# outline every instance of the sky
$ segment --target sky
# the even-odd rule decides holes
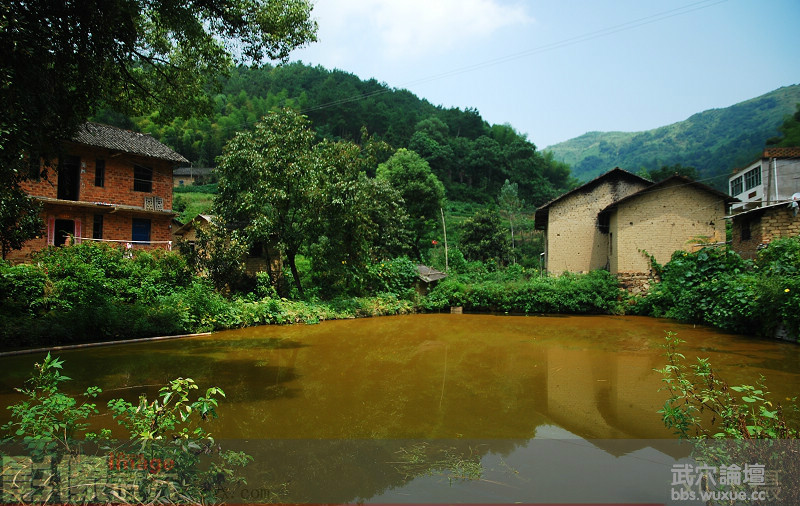
[[[293,52],[291,60],[345,71],[366,79],[374,78],[392,88],[406,89],[438,106],[477,109],[489,124],[510,124],[541,149],[592,131],[642,131],[674,123],[706,110],[726,107],[788,85],[800,83],[800,0],[316,0],[312,16],[319,23],[318,42]]]

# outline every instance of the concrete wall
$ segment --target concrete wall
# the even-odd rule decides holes
[[[725,242],[725,205],[720,197],[689,185],[675,183],[643,194],[620,204],[613,214],[609,234],[613,236],[609,270],[613,273],[641,273],[650,271],[650,262],[642,250],[654,256],[657,262],[663,265],[669,261],[674,251],[681,250],[692,251],[699,247],[693,239],[703,237],[706,243]]]
[[[558,274],[566,271],[583,272],[608,267],[609,235],[599,232],[597,218],[599,211],[616,201],[646,187],[647,183],[617,180],[600,181],[596,186],[582,191],[580,190],[551,205],[548,219],[546,243],[548,272]]]

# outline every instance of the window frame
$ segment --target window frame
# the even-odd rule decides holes
[[[101,214],[95,214],[93,218],[92,235],[92,239],[103,240],[104,216]]]
[[[733,196],[739,195],[745,191],[744,188],[743,176],[740,175],[730,181],[730,194]]]
[[[762,182],[761,177],[761,167],[757,167],[749,171],[744,174],[744,191],[746,191],[761,185]]]
[[[134,164],[133,169],[133,191],[148,193],[152,193],[153,183],[153,169],[144,165]]]
[[[105,159],[100,158],[95,160],[95,179],[94,183],[95,187],[105,187]]]

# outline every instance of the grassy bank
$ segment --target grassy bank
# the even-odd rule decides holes
[[[274,296],[274,291],[262,289],[255,283],[256,289],[249,293],[220,294],[206,279],[193,274],[180,254],[157,250],[151,252],[137,251],[129,256],[122,250],[103,244],[85,243],[67,248],[50,248],[37,255],[33,263],[13,266],[0,262],[0,346],[6,350],[22,348],[202,332],[266,324],[315,323],[323,320],[410,313],[416,309],[414,301],[389,292],[363,297],[346,297],[329,300],[289,300]]]
[[[615,277],[604,271],[548,277],[516,265],[503,268],[491,263],[467,262],[456,256],[448,276],[422,298],[413,289],[415,265],[405,257],[378,263],[357,274],[363,290],[354,295],[326,299],[312,295],[305,299],[277,297],[265,275],[254,280],[247,292],[219,293],[206,278],[196,275],[179,254],[160,250],[129,252],[103,244],[86,243],[66,248],[51,248],[39,253],[31,264],[13,266],[0,262],[0,347],[13,349],[203,332],[268,324],[315,323],[325,320],[447,310],[452,306],[462,306],[466,311],[538,314],[620,314],[624,312],[700,323],[743,334],[771,335],[780,327],[796,336],[800,327],[800,238],[776,240],[751,263],[724,249],[705,249],[695,253],[677,252],[668,264],[656,267],[662,278],[645,297],[628,298],[620,289]],[[312,273],[303,271],[299,274],[313,281]]]

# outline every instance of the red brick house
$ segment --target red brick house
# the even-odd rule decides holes
[[[172,170],[176,165],[188,163],[186,159],[151,136],[97,123],[86,123],[71,141],[64,143],[57,170],[48,169],[46,177],[26,180],[22,185],[24,190],[43,204],[42,218],[46,226],[43,235],[24,244],[22,249],[10,252],[6,259],[13,261],[25,261],[32,253],[50,245],[60,246],[73,239],[76,243],[89,240],[117,243],[129,248],[171,248],[172,194]]]

